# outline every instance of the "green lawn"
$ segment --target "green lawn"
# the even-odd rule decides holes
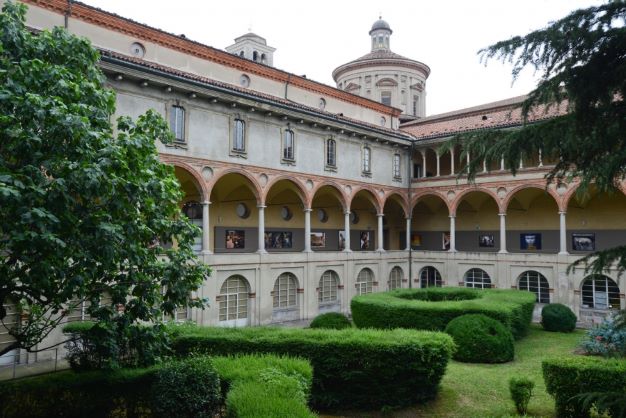
[[[508,380],[513,376],[527,376],[535,382],[535,390],[529,406],[529,416],[540,417],[554,417],[554,400],[546,392],[541,370],[541,360],[550,357],[571,356],[585,332],[579,330],[569,334],[553,333],[543,331],[540,326],[533,326],[529,335],[516,343],[515,361],[508,363],[496,365],[470,364],[452,361],[444,377],[438,398],[426,404],[401,410],[371,413],[357,412],[345,412],[329,415],[322,414],[322,417],[357,417],[361,418],[396,417],[400,418],[417,417],[498,417],[515,416],[515,409],[509,395]]]

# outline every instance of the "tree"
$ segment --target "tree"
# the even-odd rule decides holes
[[[601,192],[615,193],[626,174],[626,32],[626,2],[614,0],[600,6],[578,10],[540,30],[499,42],[478,52],[484,60],[497,59],[513,64],[514,81],[525,67],[531,67],[541,75],[538,85],[527,97],[521,105],[523,125],[520,129],[478,131],[474,133],[458,135],[446,144],[446,149],[461,144],[463,159],[469,152],[468,176],[471,182],[483,166],[483,160],[490,164],[503,158],[514,175],[521,157],[540,153],[559,161],[546,176],[547,182],[580,181],[578,193],[585,196],[592,184]],[[596,252],[578,261],[572,266],[585,265],[586,272],[600,273],[615,265],[620,274],[626,269],[626,245]],[[531,121],[533,115],[550,112],[555,116],[539,121]]]
[[[0,355],[17,348],[33,351],[41,350],[37,345],[73,311],[84,308],[100,330],[111,335],[142,338],[148,331],[157,341],[163,314],[172,314],[181,306],[204,307],[206,300],[189,298],[209,273],[209,267],[196,263],[192,249],[193,238],[200,231],[180,214],[181,189],[171,168],[159,162],[154,140],[171,141],[172,135],[163,119],[152,110],[134,121],[124,117],[117,119],[115,135],[111,123],[115,100],[114,92],[104,88],[105,77],[97,66],[99,55],[86,39],[79,38],[60,28],[35,34],[25,28],[25,5],[6,2],[0,17],[0,238],[0,320],[15,340],[0,348]],[[11,313],[5,306],[17,306],[18,325],[9,325]],[[160,243],[176,242],[172,249]]]

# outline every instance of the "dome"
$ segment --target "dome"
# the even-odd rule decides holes
[[[375,22],[374,23],[369,33],[371,35],[374,31],[382,29],[387,30],[391,33],[392,33],[390,26],[386,21],[381,18]]]

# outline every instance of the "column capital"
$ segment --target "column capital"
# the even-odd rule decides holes
[[[456,218],[456,214],[453,214],[449,215],[449,218],[453,219]]]
[[[344,210],[343,213],[345,215],[350,215],[351,213],[351,211],[349,210]]]
[[[306,212],[311,212],[314,210],[311,208],[304,208],[303,211]]]
[[[211,205],[212,202],[211,202],[207,200],[203,201],[202,200],[201,205],[205,206],[203,205]]]
[[[375,215],[378,217],[384,217],[384,213],[379,213]]]
[[[502,217],[506,217],[507,214],[505,213],[498,213],[498,216]]]
[[[558,211],[559,215],[566,215],[567,213],[567,211],[559,211],[559,213]]]
[[[256,208],[260,209],[264,209],[268,206],[264,205],[261,204],[256,206],[258,207]]]

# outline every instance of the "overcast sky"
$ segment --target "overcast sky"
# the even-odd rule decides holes
[[[224,1],[179,0],[82,0],[87,3],[155,27],[222,49],[233,43],[234,38],[251,30],[267,39],[269,45],[275,47],[274,65],[279,68],[335,87],[331,74],[333,69],[370,51],[369,29],[380,13],[392,28],[391,49],[395,52],[427,64],[432,69],[427,84],[427,116],[525,94],[534,87],[535,82],[531,70],[511,87],[510,66],[492,60],[487,67],[481,63],[476,51],[497,41],[538,29],[576,9],[603,3],[598,0],[518,0],[376,1],[370,0],[348,1],[334,0],[301,1],[247,0]]]

